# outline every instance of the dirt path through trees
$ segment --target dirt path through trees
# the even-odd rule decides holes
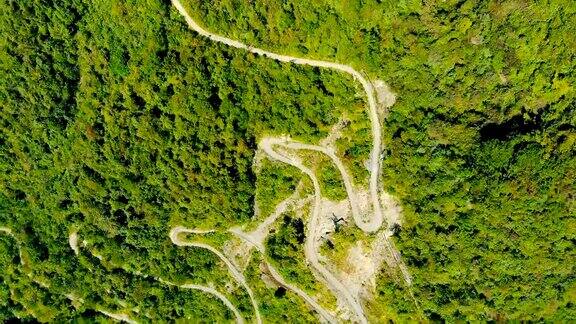
[[[242,316],[238,310],[228,298],[224,295],[212,287],[194,284],[184,284],[180,285],[164,280],[157,278],[158,281],[164,284],[173,286],[185,289],[189,289],[198,290],[210,294],[214,296],[223,302],[232,312],[235,316],[237,324],[243,324],[244,320]]]
[[[319,313],[321,317],[329,323],[333,323],[337,322],[333,315],[316,302],[316,301],[305,292],[299,288],[285,281],[281,274],[267,261],[265,259],[266,254],[265,247],[261,242],[258,237],[253,236],[251,233],[246,233],[237,228],[231,228],[229,231],[238,237],[256,248],[262,255],[264,259],[264,262],[272,278],[280,284],[300,297],[310,305],[315,311]]]
[[[0,227],[0,232],[2,232],[11,237],[14,239],[18,247],[18,250],[20,262],[21,265],[24,266],[25,262],[23,258],[22,251],[22,249],[19,242],[14,235],[13,231],[10,228],[6,227]]]
[[[157,281],[168,286],[174,286],[179,288],[197,290],[212,295],[218,299],[234,314],[237,324],[244,324],[244,319],[239,311],[227,297],[215,289],[209,286],[187,283],[189,284],[177,284],[167,280],[157,277],[152,277]],[[198,233],[214,232],[201,230],[197,231],[178,227],[171,231],[170,238],[174,237],[173,242],[179,246],[195,246],[207,249],[214,253],[221,258],[224,257],[223,261],[228,265],[227,260],[219,251],[208,245],[197,243],[197,244],[180,241],[177,235],[181,232]],[[113,318],[130,323],[138,323],[135,321],[129,319],[128,315],[124,314],[116,314],[108,313],[98,309],[102,313]],[[148,278],[149,276],[138,272],[134,272],[124,268],[120,265],[114,264],[115,267],[118,267],[127,272],[133,275]],[[258,309],[256,307],[256,314],[258,323],[261,323]],[[97,259],[101,260],[103,259],[101,255],[92,253]],[[251,290],[248,290],[252,302],[253,300]],[[122,316],[120,317],[115,317],[111,315]],[[240,273],[240,277],[244,277]],[[68,294],[71,296],[74,294]]]

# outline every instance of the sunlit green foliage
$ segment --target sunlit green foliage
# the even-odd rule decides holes
[[[284,199],[286,199],[294,193],[297,189],[298,184],[303,178],[297,169],[293,167],[278,163],[274,163],[267,159],[263,159],[259,164],[259,174],[256,183],[256,198],[261,216],[255,223],[267,217],[274,212],[274,208]]]
[[[195,36],[167,1],[1,1],[0,6],[0,226],[12,227],[17,241],[0,234],[0,320],[68,321],[83,318],[101,319],[95,308],[120,309],[118,299],[140,309],[137,320],[166,321],[190,317],[221,321],[233,319],[223,305],[205,295],[167,288],[110,265],[120,261],[127,269],[179,281],[212,282],[225,286],[226,271],[215,257],[204,252],[174,247],[167,235],[172,224],[221,229],[250,220],[256,195],[272,202],[279,198],[256,185],[267,185],[285,195],[300,178],[286,170],[264,169],[258,183],[251,165],[260,136],[283,133],[312,143],[321,140],[344,113],[352,122],[337,145],[359,184],[365,179],[364,163],[371,144],[360,88],[346,76],[328,71],[277,63]],[[419,310],[406,288],[384,273],[379,281],[375,301],[366,305],[372,319],[487,320],[535,320],[566,321],[576,317],[576,187],[576,66],[576,7],[571,1],[375,0],[333,1],[187,0],[188,11],[209,29],[280,52],[343,62],[389,83],[399,97],[385,121],[383,184],[402,201],[405,221],[395,238],[414,278],[413,291]],[[287,300],[267,298],[261,311],[270,318],[281,309],[287,321],[309,321],[313,316],[283,309],[302,306],[291,297]],[[68,245],[68,233],[77,230],[92,243],[77,258]],[[237,288],[228,296],[251,314],[245,293]],[[74,290],[86,302],[77,308],[64,296]],[[95,249],[103,254],[103,263],[89,255]],[[24,265],[20,264],[16,243],[22,245]],[[271,289],[259,286],[262,296],[271,296]],[[48,289],[32,279],[49,282]]]

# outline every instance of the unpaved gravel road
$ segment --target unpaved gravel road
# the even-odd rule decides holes
[[[250,232],[245,234],[250,236],[252,238],[250,242],[258,248],[264,249],[264,241],[268,235],[273,225],[280,216],[289,209],[299,209],[309,202],[310,198],[297,199],[297,192],[293,192],[295,193],[281,202],[276,206],[274,212],[271,214],[259,224],[257,228]],[[234,227],[230,229],[229,228],[229,232],[234,233],[241,231],[239,227]]]
[[[136,324],[137,322],[133,320],[127,315],[125,314],[108,312],[108,311],[102,308],[96,308],[95,310],[109,317],[118,321],[122,321],[131,324]],[[24,261],[23,261],[21,248],[20,244],[14,235],[11,229],[7,227],[0,227],[0,232],[3,232],[8,235],[14,238],[18,244],[18,248],[21,265],[24,265]],[[50,287],[49,283],[32,278],[32,280],[38,284],[42,287],[49,289]],[[75,298],[72,298],[73,294],[66,294],[65,296],[69,299],[83,303],[83,301]],[[34,275],[31,273],[26,273],[30,278]]]
[[[264,241],[276,219],[290,208],[301,208],[303,204],[307,203],[309,199],[304,199],[296,200],[296,191],[295,194],[279,203],[276,207],[274,212],[263,221],[254,231],[247,233],[236,227],[229,229],[230,232],[254,247],[263,255],[265,263],[271,275],[276,281],[289,290],[293,292],[304,300],[316,311],[320,314],[323,319],[330,323],[336,322],[336,320],[332,314],[326,310],[304,291],[297,287],[286,282],[280,274],[270,263],[265,260],[266,253],[265,248]]]
[[[337,157],[333,148],[309,144],[302,143],[286,138],[268,137],[261,140],[261,145],[265,145],[269,142],[273,142],[276,145],[295,150],[307,150],[319,152],[324,154],[330,158],[340,172],[351,208],[352,214],[356,225],[365,232],[372,232],[371,222],[366,222],[360,213],[360,209],[355,189],[354,190],[353,182],[341,160]]]
[[[238,310],[227,297],[215,289],[209,286],[193,284],[178,284],[156,277],[152,277],[157,281],[166,285],[178,287],[184,289],[191,289],[201,291],[212,295],[221,301],[234,314],[237,324],[244,324],[244,320],[241,314]],[[98,311],[118,320],[125,321],[129,323],[138,323],[127,316],[129,315],[118,313],[109,313],[99,309]],[[199,231],[190,230],[182,228],[176,228],[176,230],[172,230],[171,235],[173,231],[177,242],[181,243],[177,237],[179,231],[184,232],[206,232],[201,230]],[[124,268],[120,265],[114,265],[133,275],[145,278],[149,278],[149,276],[138,272],[134,272]],[[92,253],[97,259],[102,260],[102,256],[97,254]],[[207,247],[212,252],[216,251],[218,256],[219,252],[210,246]],[[183,243],[183,245],[177,244],[175,245],[184,246],[191,246],[190,243]],[[73,295],[72,293],[67,295]],[[258,319],[259,317],[259,311],[258,313]]]
[[[237,324],[243,324],[244,320],[242,316],[238,310],[226,296],[211,287],[201,285],[193,284],[187,284],[179,285],[159,278],[155,278],[159,281],[167,285],[175,286],[179,288],[188,289],[198,290],[213,295],[222,301],[232,312],[235,316]]]
[[[321,315],[321,317],[329,323],[335,323],[337,322],[333,315],[316,302],[316,301],[305,292],[299,288],[286,282],[280,273],[268,262],[264,258],[264,263],[265,263],[273,279],[289,290],[293,292],[299,296],[304,300],[316,311]],[[265,248],[263,244],[255,237],[248,233],[246,233],[237,228],[233,228],[229,231],[234,234],[243,240],[255,247],[265,258],[266,254]]]
[[[97,311],[109,317],[118,321],[125,322],[131,324],[137,324],[138,322],[134,320],[131,319],[128,315],[120,313],[114,313],[110,312],[100,309],[97,310]]]

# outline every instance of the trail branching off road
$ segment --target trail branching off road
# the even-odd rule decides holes
[[[258,304],[253,293],[244,276],[229,259],[216,249],[209,245],[204,243],[184,241],[180,239],[179,235],[183,233],[202,234],[213,232],[210,230],[200,230],[190,229],[180,226],[176,227],[172,228],[169,235],[173,243],[178,246],[184,246],[202,248],[208,250],[220,258],[227,266],[232,277],[244,287],[248,294],[255,312],[257,323],[261,323],[261,319]]]
[[[274,150],[273,145],[283,145],[283,139],[267,138],[260,142],[260,148],[269,156],[273,159],[293,166],[297,168],[311,179],[314,189],[314,199],[313,208],[309,223],[307,239],[305,241],[304,251],[306,258],[314,270],[318,272],[332,291],[340,298],[344,299],[354,312],[360,322],[367,322],[361,305],[357,298],[343,285],[341,281],[332,274],[325,266],[321,264],[318,258],[319,245],[319,239],[321,234],[317,231],[320,227],[321,192],[319,182],[313,171],[306,167],[298,159],[283,155]]]
[[[174,286],[179,288],[197,290],[212,295],[218,299],[234,314],[237,324],[243,324],[244,320],[240,312],[227,297],[215,289],[208,286],[188,283],[186,284],[177,284],[161,278],[154,277],[155,280],[167,286]],[[176,228],[171,231],[170,237],[174,236],[176,240],[175,244],[181,246],[193,246],[192,243],[185,243],[179,244],[180,242],[177,236],[179,232],[198,233],[203,233],[212,232],[214,231],[191,230],[183,228]],[[114,314],[105,312],[101,310],[97,310],[113,318],[131,323],[137,323],[136,321],[129,319],[128,315],[122,314]],[[138,272],[134,272],[124,268],[122,265],[113,264],[114,267],[117,267],[133,275],[148,278],[149,276]],[[223,256],[215,249],[208,245],[208,250],[220,256]],[[92,255],[101,260],[103,259],[101,255],[92,253]],[[202,243],[199,247],[206,248]],[[259,312],[257,316],[259,320]],[[115,317],[110,315],[117,315]]]
[[[18,247],[18,250],[20,262],[20,263],[23,267],[25,263],[22,253],[22,249],[19,242],[14,235],[14,234],[10,228],[6,227],[0,227],[0,232],[2,232],[11,237],[14,239]]]
[[[324,154],[330,158],[336,166],[341,175],[350,205],[355,224],[361,229],[366,232],[374,232],[374,224],[370,222],[367,223],[362,217],[355,189],[354,190],[353,182],[344,165],[338,157],[337,157],[333,148],[297,142],[287,138],[267,137],[262,139],[260,143],[261,148],[267,153],[265,148],[269,148],[272,146],[281,146],[289,149],[298,150],[307,150],[319,152]]]
[[[242,316],[238,310],[233,304],[226,296],[219,292],[215,289],[211,287],[201,285],[193,284],[184,284],[180,285],[164,280],[157,278],[157,280],[167,285],[175,286],[180,288],[198,290],[213,295],[222,301],[232,312],[235,316],[237,324],[243,324],[244,320]]]
[[[315,300],[311,297],[305,292],[299,288],[285,281],[281,274],[267,261],[264,259],[266,265],[272,278],[286,288],[302,298],[305,301],[317,312],[318,312],[323,319],[330,323],[334,323],[337,321],[332,314],[326,310]],[[234,228],[229,231],[234,234],[243,240],[255,247],[265,258],[266,254],[265,247],[259,242],[257,238],[249,234],[244,232],[237,228]]]
[[[330,158],[336,166],[340,173],[347,193],[348,200],[350,204],[353,218],[356,225],[365,232],[372,232],[372,228],[369,227],[374,224],[366,223],[362,217],[356,192],[353,186],[351,178],[340,159],[336,156],[335,151],[332,147],[328,147],[301,143],[287,138],[265,138],[261,141],[261,145],[270,145],[270,143],[290,149],[301,150],[308,150],[320,152],[324,154]],[[399,253],[395,248],[391,242],[388,235],[380,235],[381,239],[378,240],[386,251],[388,251],[388,255],[394,260],[393,265],[397,265],[400,269],[406,283],[411,284],[411,277],[408,272],[406,266],[401,261]],[[396,220],[388,219],[388,224],[392,224]],[[383,233],[389,232],[389,229]]]
[[[131,319],[128,315],[120,313],[116,313],[110,312],[100,307],[96,307],[95,310],[109,317],[118,321],[122,321],[131,324],[136,324],[137,322]],[[24,263],[22,256],[22,249],[19,242],[14,235],[14,234],[11,228],[0,226],[0,231],[12,237],[16,242],[18,249],[20,262],[23,267]],[[50,288],[50,284],[42,280],[34,278],[32,272],[27,272],[27,275],[33,278],[31,279],[42,287],[48,289]],[[74,294],[70,293],[65,295],[69,300],[78,302],[83,303],[84,301],[78,298],[73,298]],[[77,250],[74,250],[75,254],[77,254]]]
[[[298,192],[294,192],[294,194],[281,202],[276,206],[274,212],[271,214],[259,224],[257,228],[250,232],[244,234],[250,236],[251,238],[248,243],[250,243],[260,250],[264,250],[264,241],[269,233],[270,229],[279,217],[289,209],[298,209],[302,208],[305,204],[309,202],[309,198],[300,199],[296,199],[297,195],[295,194]],[[237,235],[238,231],[239,232],[245,233],[237,227],[233,227],[228,231]]]
[[[287,211],[290,206],[301,207],[301,203],[305,203],[309,199],[303,199],[299,202],[296,202],[294,196],[293,196],[286,199],[276,206],[276,210],[253,231],[249,233],[245,233],[240,229],[236,227],[230,229],[229,232],[230,232],[254,247],[262,254],[266,265],[272,278],[292,292],[299,296],[309,304],[314,310],[318,312],[323,319],[331,323],[336,321],[333,315],[316,302],[316,301],[305,292],[299,288],[286,282],[279,272],[268,262],[266,260],[266,252],[263,242],[270,228],[277,218]]]
[[[103,314],[118,321],[125,322],[131,324],[137,324],[138,322],[134,320],[131,319],[128,315],[119,313],[114,313],[99,309],[98,311]]]

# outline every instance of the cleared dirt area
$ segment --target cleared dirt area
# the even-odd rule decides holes
[[[79,253],[78,240],[78,236],[77,231],[74,231],[70,233],[69,238],[69,245],[76,255],[80,254]]]
[[[385,82],[381,80],[376,80],[374,83],[374,87],[376,94],[378,104],[384,108],[388,108],[394,105],[396,101],[396,96]]]

